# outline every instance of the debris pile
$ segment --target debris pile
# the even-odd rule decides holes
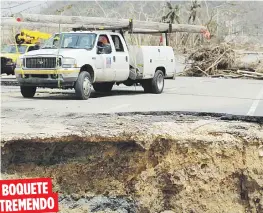
[[[231,48],[231,46],[223,44],[215,47],[202,47],[190,54],[188,58],[186,63],[190,65],[184,71],[183,75],[190,76],[198,77],[207,76],[213,77],[236,78],[244,78],[263,79],[263,66],[261,60],[261,55],[257,53],[242,52],[238,52]]]
[[[234,63],[235,54],[233,50],[229,46],[225,45],[222,45],[211,48],[209,47],[203,47],[192,53],[188,58],[188,63],[191,63],[191,66],[184,72],[189,76],[198,76],[196,77],[204,76],[208,76],[217,74],[219,69],[220,70],[225,69],[229,69]]]

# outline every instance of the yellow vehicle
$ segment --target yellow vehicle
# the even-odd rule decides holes
[[[35,50],[35,44],[24,44],[20,45],[14,44],[10,44],[12,45],[7,45],[1,52],[1,57],[6,57],[12,59],[13,62],[16,62],[18,57],[22,54],[23,54],[30,51]]]
[[[40,48],[39,44],[40,39],[44,39],[45,40],[50,38],[51,36],[50,34],[44,33],[37,31],[32,31],[23,29],[20,33],[15,36],[16,44],[7,45],[2,51],[1,49],[1,74],[3,73],[10,74],[14,74],[14,70],[16,65],[17,60],[21,54],[27,53],[27,52],[39,49]]]
[[[14,74],[14,70],[15,68],[16,62],[20,55],[33,50],[36,50],[35,45],[36,44],[24,44],[20,45],[14,44],[10,44],[12,45],[7,45],[1,52],[1,74],[4,73],[9,74]]]
[[[17,45],[18,44],[24,44],[22,43],[31,44],[35,44],[39,42],[39,39],[43,39],[45,40],[50,38],[51,36],[50,34],[44,33],[37,31],[24,30],[26,29],[22,30],[20,34],[17,34],[15,37]]]
[[[11,45],[7,45],[1,52],[1,74],[4,73],[8,74],[9,75],[14,75],[15,65],[16,67],[16,62],[20,55],[33,50],[36,50],[35,45],[36,44],[23,44],[19,45],[15,44],[9,44]]]

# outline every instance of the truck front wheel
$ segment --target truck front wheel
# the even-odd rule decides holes
[[[144,92],[148,93],[161,94],[164,88],[164,75],[162,71],[161,70],[157,70],[155,73],[154,77],[152,79],[148,79],[143,82],[142,83],[142,87],[144,88]]]
[[[30,98],[34,97],[34,96],[36,92],[36,87],[26,86],[21,86],[20,88],[21,94],[24,95],[22,96],[26,98]]]
[[[96,92],[109,92],[111,91],[114,84],[115,83],[110,82],[107,82],[103,83],[95,83],[94,82],[93,87]]]
[[[82,71],[79,75],[77,80],[75,84],[75,92],[78,99],[82,100],[86,100],[90,97],[92,84],[91,77],[89,73],[85,71]]]

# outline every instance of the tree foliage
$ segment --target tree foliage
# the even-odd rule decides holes
[[[166,2],[167,7],[169,10],[169,11],[166,15],[162,17],[162,22],[167,23],[175,24],[175,20],[179,25],[180,23],[180,19],[179,14],[180,10],[179,5],[176,5],[173,7],[170,2]]]
[[[190,11],[190,15],[188,19],[188,23],[190,23],[192,19],[192,23],[195,23],[196,18],[197,14],[197,9],[202,7],[200,6],[202,5],[198,4],[197,0],[196,0],[192,2],[192,5]]]

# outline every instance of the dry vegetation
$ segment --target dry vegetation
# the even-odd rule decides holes
[[[185,69],[183,75],[200,77],[203,76],[221,77],[236,78],[244,78],[263,79],[263,72],[262,61],[263,57],[254,59],[253,60],[253,56],[247,64],[243,63],[243,58],[245,54],[238,54],[230,45],[222,44],[218,46],[203,47],[199,48],[188,56],[187,63],[191,65]]]
[[[204,47],[199,49],[193,53],[188,57],[188,60],[193,61],[190,68],[186,70],[186,74],[190,76],[204,76],[215,75],[218,69],[228,69],[233,66],[234,60],[234,55],[235,57],[234,51],[230,48],[231,47],[226,45],[222,45],[220,46],[216,46],[211,48],[207,47]]]

